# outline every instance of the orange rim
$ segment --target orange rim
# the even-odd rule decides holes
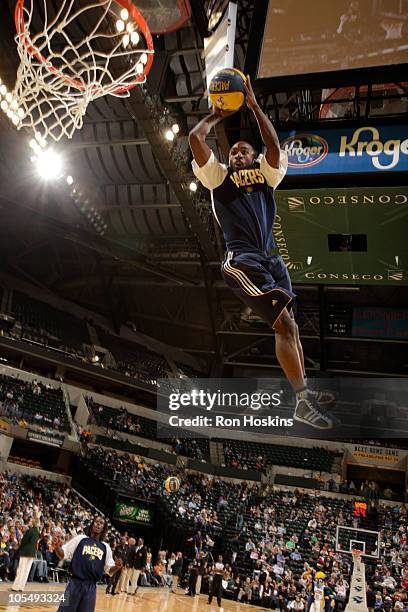
[[[131,1],[132,0],[112,0],[117,4],[123,8],[127,9],[131,17],[138,26],[146,41],[147,47],[146,51],[148,59],[143,72],[134,79],[130,84],[118,87],[109,94],[118,94],[129,90],[142,82],[149,72],[153,61],[154,48],[151,33],[144,18]],[[30,39],[24,35],[25,30],[24,9],[24,4],[25,0],[17,0],[16,4],[14,17],[16,30],[18,34],[30,55],[36,58],[44,64],[49,72],[57,75],[66,82],[80,90],[84,90],[85,86],[78,80],[66,76],[51,64],[41,53],[37,52],[31,44]],[[94,86],[94,92],[103,91],[103,87]]]

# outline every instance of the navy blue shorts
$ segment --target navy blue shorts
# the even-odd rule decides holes
[[[222,273],[227,283],[241,300],[250,307],[252,311],[267,322],[273,327],[284,309],[290,310],[296,298],[293,292],[290,277],[286,266],[281,256],[277,255],[268,256],[264,253],[254,252],[247,252],[237,253],[228,251],[222,265]]]
[[[96,583],[89,581],[82,581],[75,578],[71,578],[68,583],[65,593],[65,602],[61,602],[57,612],[94,612],[96,603]]]

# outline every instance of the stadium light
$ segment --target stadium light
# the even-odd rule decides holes
[[[59,178],[62,174],[62,160],[60,155],[52,149],[48,149],[40,152],[37,158],[36,165],[37,163],[37,170],[40,176],[45,180],[51,180]]]
[[[174,132],[170,129],[168,129],[165,133],[165,138],[170,142],[172,142],[173,141],[175,136]]]

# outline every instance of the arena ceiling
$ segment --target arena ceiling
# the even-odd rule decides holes
[[[125,321],[132,321],[140,331],[205,357],[224,355],[231,360],[239,354],[245,362],[258,361],[257,350],[270,364],[272,351],[258,336],[248,338],[249,330],[242,332],[240,317],[242,308],[225,287],[219,272],[223,249],[222,239],[211,215],[207,193],[190,193],[188,185],[192,177],[186,137],[190,128],[207,110],[202,52],[204,40],[228,3],[222,0],[191,1],[191,15],[186,24],[175,32],[154,36],[156,56],[146,87],[136,88],[129,99],[103,98],[89,105],[83,129],[75,133],[71,141],[63,140],[60,148],[81,195],[76,202],[67,187],[60,184],[43,184],[35,175],[29,159],[27,134],[16,131],[2,114],[0,118],[0,178],[2,185],[0,201],[0,244],[4,271],[109,317],[115,330]],[[316,118],[313,105],[321,93],[285,91],[264,97],[264,103],[278,120],[306,121]],[[0,77],[12,89],[18,65],[14,41],[13,0],[0,3]],[[244,68],[254,0],[239,1],[235,65]],[[239,124],[232,122],[228,133],[218,132],[218,152],[221,156],[228,146],[228,138],[251,129],[250,117],[244,112]],[[305,318],[306,328],[322,306],[317,287],[301,289],[305,310],[313,314]],[[180,135],[171,146],[163,137],[163,125],[180,124]],[[97,213],[108,228],[103,236],[97,235],[90,220]],[[318,323],[311,335],[316,346],[310,353],[317,353],[322,342]]]

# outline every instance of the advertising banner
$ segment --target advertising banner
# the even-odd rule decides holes
[[[352,330],[352,336],[391,339],[408,339],[408,309],[385,308],[379,307],[355,307],[353,311]]]
[[[397,125],[377,127],[368,125],[363,127],[353,128],[345,128],[298,132],[294,131],[280,133],[281,148],[288,152],[288,175],[342,174],[355,173],[408,171],[408,125]]]
[[[408,187],[398,187],[328,188],[324,189],[280,190],[276,192],[277,213],[273,230],[276,244],[275,252],[281,255],[288,268],[293,283],[360,285],[368,284],[379,285],[408,285],[408,242],[406,238],[408,223]]]
[[[60,434],[51,432],[41,432],[30,429],[28,429],[27,434],[27,439],[35,441],[44,444],[52,446],[57,446],[59,447],[63,445],[64,440],[64,436]]]
[[[402,469],[403,463],[407,455],[407,452],[403,450],[395,448],[388,448],[377,446],[364,445],[364,441],[360,444],[344,444],[345,448],[350,452],[349,459],[352,458],[354,463],[371,465],[381,467]]]
[[[153,522],[153,513],[151,509],[146,507],[142,507],[139,505],[133,503],[117,502],[116,503],[114,515],[114,518],[122,522],[134,523],[145,524],[143,525],[151,526]]]

